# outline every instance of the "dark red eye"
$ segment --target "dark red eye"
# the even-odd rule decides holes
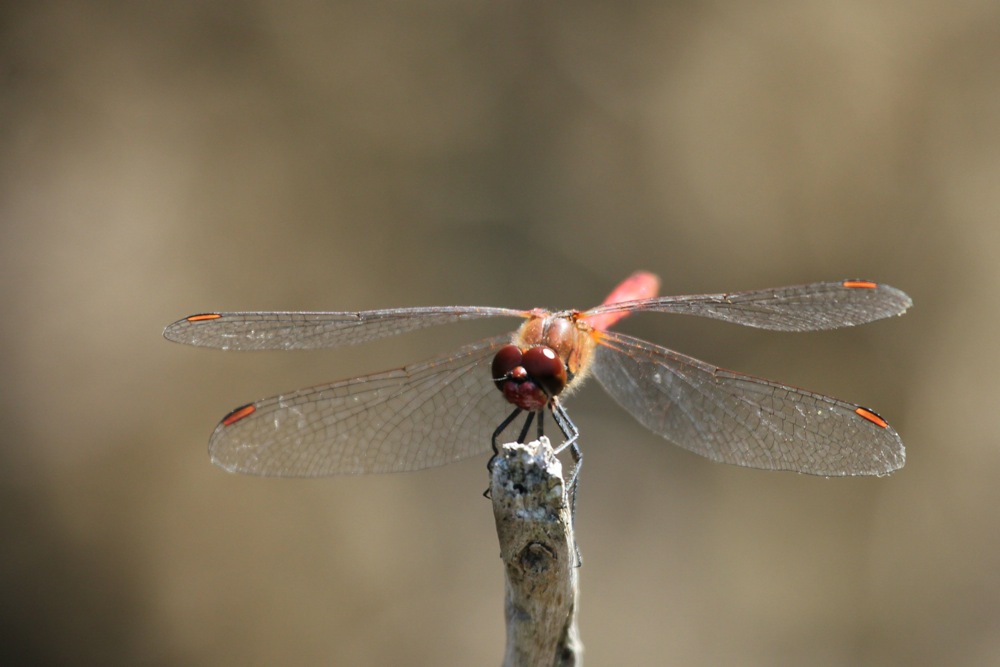
[[[494,380],[501,380],[507,377],[517,367],[522,365],[522,354],[518,347],[512,344],[508,344],[499,349],[496,354],[492,363],[492,376]]]
[[[559,357],[550,347],[538,346],[530,349],[523,353],[521,362],[530,378],[537,384],[544,389],[549,396],[556,396],[565,388],[567,381],[567,375],[565,366]]]

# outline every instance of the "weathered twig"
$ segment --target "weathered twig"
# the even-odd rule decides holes
[[[503,667],[580,666],[582,650],[576,623],[578,584],[577,556],[570,505],[559,459],[555,456],[547,438],[525,444],[513,443],[504,445],[492,466],[491,493],[502,558],[506,571],[506,589],[505,610],[507,629],[507,643]]]

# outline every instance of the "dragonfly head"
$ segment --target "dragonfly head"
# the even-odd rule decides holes
[[[543,345],[535,346],[523,351],[515,345],[508,344],[497,351],[492,364],[492,376],[495,383],[507,401],[524,410],[535,411],[544,409],[552,397],[558,395],[565,387],[567,383],[566,367],[553,349]]]

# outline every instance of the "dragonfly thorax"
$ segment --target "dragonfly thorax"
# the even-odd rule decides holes
[[[595,344],[594,331],[578,311],[565,311],[557,313],[536,309],[515,335],[513,342],[520,350],[525,351],[537,346],[549,347],[564,365],[567,379],[567,385],[573,385],[586,374]]]

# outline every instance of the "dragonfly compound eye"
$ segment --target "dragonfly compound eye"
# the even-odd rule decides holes
[[[558,395],[565,387],[567,383],[567,374],[565,366],[560,358],[551,348],[544,346],[536,346],[523,353],[523,365],[529,378],[541,387],[550,397]]]
[[[517,368],[522,366],[522,354],[519,348],[511,343],[500,348],[494,357],[492,364],[492,377],[494,381],[499,382],[511,378],[513,373]]]

